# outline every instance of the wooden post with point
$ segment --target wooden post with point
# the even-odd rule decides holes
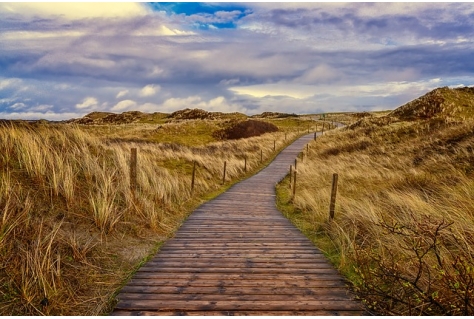
[[[337,190],[338,176],[337,172],[333,174],[332,186],[330,203],[329,214],[329,218],[330,220],[334,219],[335,211],[335,206]]]
[[[195,173],[196,165],[196,161],[193,161],[192,179],[191,184],[191,192],[193,192],[195,183]]]
[[[226,183],[225,182],[226,172],[226,161],[224,161],[224,166],[223,175],[223,179],[222,184]]]
[[[130,189],[134,195],[137,187],[137,148],[131,148],[131,152],[130,169]]]

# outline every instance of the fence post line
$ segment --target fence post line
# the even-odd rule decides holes
[[[309,144],[306,144],[306,148],[307,154],[308,156],[309,150]]]
[[[135,194],[137,183],[137,148],[131,148],[131,152],[130,169],[130,188],[133,194]]]
[[[247,156],[245,156],[244,159],[244,171],[247,172]]]
[[[329,214],[329,218],[330,220],[334,219],[335,209],[336,196],[337,192],[338,174],[336,173],[333,174],[332,186],[330,203]]]
[[[226,161],[224,161],[224,165],[223,176],[223,180],[222,184],[226,183],[225,182],[226,172]]]
[[[194,188],[195,182],[195,173],[196,165],[196,161],[193,161],[193,169],[192,174],[191,189],[191,193],[192,193]]]
[[[277,150],[276,149],[276,140],[274,140],[273,151]]]
[[[296,190],[296,178],[297,172],[296,167],[294,171],[293,187],[293,199],[295,198]]]
[[[314,134],[314,140],[316,140],[317,133],[315,131]]]
[[[297,158],[295,158],[295,165],[294,166],[296,172],[297,166]]]

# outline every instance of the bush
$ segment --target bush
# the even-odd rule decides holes
[[[247,138],[255,136],[259,136],[265,133],[275,132],[278,131],[278,127],[271,123],[261,121],[251,120],[246,121],[238,122],[232,124],[228,127],[214,132],[213,135],[214,138],[224,140],[230,139],[234,139]]]

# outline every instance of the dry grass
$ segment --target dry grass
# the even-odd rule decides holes
[[[114,295],[134,270],[151,254],[159,249],[160,243],[173,234],[190,212],[205,199],[223,190],[231,184],[259,169],[298,134],[287,129],[287,141],[283,131],[242,140],[206,143],[189,146],[172,143],[150,143],[140,139],[116,139],[94,136],[84,131],[82,127],[71,125],[18,125],[6,124],[0,127],[0,252],[0,315],[95,315],[107,313],[114,304]],[[138,148],[138,165],[137,188],[134,196],[130,190],[129,164],[131,147]],[[194,193],[190,191],[193,162],[197,163]],[[227,164],[226,185],[221,185],[224,160]],[[247,172],[244,171],[244,157],[247,157]],[[263,151],[264,163],[260,163],[260,151]],[[276,152],[272,149],[276,140]]]
[[[356,291],[368,307],[379,313],[403,315],[432,315],[437,314],[474,315],[474,178],[473,146],[474,142],[474,120],[446,123],[434,120],[413,122],[399,122],[388,124],[356,125],[351,128],[330,133],[311,143],[310,151],[304,162],[298,165],[298,178],[297,193],[293,206],[287,206],[290,196],[286,181],[279,188],[282,209],[286,209],[294,223],[304,231],[330,258],[353,283]],[[329,200],[333,173],[339,173],[339,190],[336,205],[336,217],[332,222],[328,221]]]

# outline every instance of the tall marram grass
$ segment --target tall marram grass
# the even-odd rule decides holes
[[[293,202],[296,212],[291,218],[320,246],[348,277],[353,282],[355,290],[368,307],[378,313],[404,315],[474,315],[474,159],[474,121],[468,121],[446,124],[432,120],[420,122],[396,122],[389,125],[355,126],[326,135],[312,143],[309,155],[298,167],[297,195]],[[336,215],[333,221],[328,220],[329,200],[333,173],[339,173],[339,189],[336,202]]]
[[[221,189],[223,162],[227,162],[227,181],[235,181],[247,174],[244,170],[244,157],[247,156],[247,172],[254,170],[260,166],[260,149],[266,159],[273,155],[273,141],[277,140],[277,150],[284,146],[284,133],[274,133],[246,139],[211,143],[203,146],[190,147],[173,144],[119,142],[89,135],[78,126],[29,124],[19,125],[2,124],[0,128],[0,248],[0,315],[94,315],[106,313],[113,304],[113,294],[138,264],[156,247],[156,243],[165,239],[173,233],[192,209],[210,193]],[[130,190],[129,164],[131,147],[138,147],[138,186],[134,195]],[[195,160],[197,168],[194,193],[190,191],[192,167]],[[288,133],[288,141],[297,135]]]

